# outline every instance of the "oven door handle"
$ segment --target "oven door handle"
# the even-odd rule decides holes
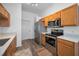
[[[57,37],[49,36],[47,35],[48,38],[57,39]]]

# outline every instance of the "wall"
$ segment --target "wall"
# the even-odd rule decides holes
[[[12,4],[8,3],[5,3],[3,4],[4,6],[7,10],[8,12],[9,10],[10,16],[10,27],[0,27],[0,32],[3,33],[16,33],[17,35],[17,47],[20,46],[21,46],[21,4],[19,3],[15,4],[17,3],[10,3]]]
[[[73,4],[74,3],[56,3],[54,4],[42,14],[42,17],[52,14],[58,11],[68,7],[69,6]],[[69,27],[65,26],[67,27],[61,28],[63,29],[65,34],[73,34],[74,32],[74,35],[79,35],[79,26],[67,26]],[[50,32],[51,30],[51,28],[48,28],[47,31]]]
[[[26,11],[28,10],[24,11],[26,10],[22,10],[22,40],[27,39],[34,39],[34,23],[37,19],[38,15],[37,17],[37,14],[29,12]]]
[[[73,4],[74,3],[54,3],[50,6],[51,7],[46,10],[44,11],[46,12],[42,13],[42,17],[47,16],[54,13],[67,7]]]

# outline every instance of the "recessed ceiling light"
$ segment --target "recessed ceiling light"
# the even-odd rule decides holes
[[[39,3],[27,3],[27,5],[36,6],[37,8],[38,4]]]
[[[39,3],[33,3],[30,5],[35,6],[36,6],[37,8],[38,4]]]
[[[36,3],[35,5],[37,8],[38,4],[38,3]]]

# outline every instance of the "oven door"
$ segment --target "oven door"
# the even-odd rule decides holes
[[[51,38],[47,37],[46,38],[46,47],[55,57],[57,55],[56,42],[56,37]]]
[[[50,46],[56,47],[56,37],[51,37],[53,38],[49,37],[46,37],[46,43],[52,45]],[[48,45],[47,44],[47,46],[48,46]]]

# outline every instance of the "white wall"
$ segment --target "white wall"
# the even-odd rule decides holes
[[[17,3],[10,3],[12,4],[8,3],[5,3],[3,4],[5,8],[9,11],[10,15],[10,27],[1,27],[0,30],[1,33],[16,33],[17,35],[17,47],[20,46],[21,46],[21,4],[19,3],[15,4]]]
[[[32,12],[27,12],[27,9],[25,12],[23,9],[22,14],[22,40],[27,39],[34,39],[34,23],[37,17],[38,17],[37,14],[31,13]]]

